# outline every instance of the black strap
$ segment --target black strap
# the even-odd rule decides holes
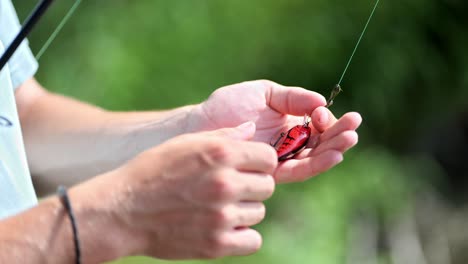
[[[57,192],[58,195],[63,205],[66,210],[71,222],[73,234],[73,238],[75,246],[76,264],[81,264],[81,253],[80,246],[79,235],[77,227],[77,223],[68,195],[66,187],[62,186],[59,186]]]

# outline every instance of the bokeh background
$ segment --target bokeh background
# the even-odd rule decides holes
[[[358,146],[347,154],[343,163],[327,173],[306,182],[279,186],[274,197],[267,202],[268,214],[266,220],[257,227],[264,234],[264,245],[260,252],[252,256],[182,263],[377,263],[468,263],[468,212],[466,205],[468,181],[468,15],[468,2],[464,0],[382,0],[368,31],[342,84],[344,91],[336,100],[332,108],[337,115],[350,111],[359,111],[364,118]],[[218,87],[247,80],[270,79],[283,84],[305,87],[328,96],[330,90],[338,80],[373,5],[374,0],[119,0],[97,1],[85,0],[61,33],[41,59],[37,77],[48,89],[114,110],[139,110],[171,108],[203,101]],[[29,38],[35,54],[74,2],[58,0]],[[25,18],[36,2],[15,0],[21,20]],[[168,263],[136,256],[115,262],[119,264]]]

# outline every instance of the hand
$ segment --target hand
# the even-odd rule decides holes
[[[261,245],[261,235],[249,227],[260,222],[265,217],[265,208],[262,202],[271,196],[275,185],[272,175],[277,165],[276,153],[272,147],[263,143],[249,142],[255,132],[255,125],[251,122],[239,127],[195,134],[188,134],[174,138],[159,146],[141,154],[123,167],[112,172],[111,175],[98,177],[86,193],[100,193],[100,198],[93,197],[91,202],[100,202],[106,205],[103,211],[112,218],[106,223],[119,223],[115,230],[130,236],[116,238],[124,247],[133,249],[125,254],[142,254],[165,259],[215,258],[230,255],[246,255],[257,251]]]
[[[261,80],[236,84],[218,89],[203,103],[194,108],[195,119],[192,123],[196,124],[194,130],[199,131],[217,129],[224,127],[232,127],[248,121],[254,121],[257,128],[253,140],[270,144],[274,142],[280,132],[285,131],[296,125],[303,123],[304,114],[312,115],[312,139],[308,147],[293,159],[281,162],[274,175],[275,179],[278,183],[298,181],[302,181],[329,169],[341,161],[343,153],[357,143],[357,135],[355,131],[361,123],[361,119],[358,113],[347,113],[339,121],[325,108],[326,100],[322,95],[302,88],[294,87],[286,87],[270,81]],[[316,151],[311,151],[314,142],[318,142],[320,138],[320,145]]]
[[[294,158],[283,162],[279,165],[275,173],[276,181],[284,183],[302,181],[319,174],[333,167],[342,161],[344,152],[358,143],[358,135],[356,131],[362,121],[361,116],[355,112],[351,112],[344,114],[338,121],[327,107],[319,107],[312,112],[312,131],[314,131],[305,149],[294,156]]]

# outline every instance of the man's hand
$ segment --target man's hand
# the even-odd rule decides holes
[[[255,125],[251,121],[239,127],[195,134],[189,134],[177,137],[157,147],[144,152],[122,167],[72,189],[71,198],[80,218],[80,212],[87,211],[96,212],[105,218],[95,222],[91,216],[78,220],[81,230],[98,229],[100,221],[112,228],[112,248],[123,247],[118,252],[126,254],[142,254],[165,259],[214,258],[230,255],[245,255],[253,253],[259,249],[262,243],[261,235],[249,227],[260,222],[265,217],[265,208],[262,202],[273,194],[275,182],[272,175],[277,165],[277,158],[274,149],[267,144],[247,141],[255,134]],[[84,251],[84,257],[89,256],[93,253]],[[94,230],[101,233],[106,231]]]
[[[319,174],[331,168],[339,163],[343,160],[343,153],[358,143],[358,135],[355,130],[358,128],[362,120],[360,115],[355,112],[346,113],[338,121],[326,107],[318,107],[312,114],[312,130],[315,131],[315,135],[312,135],[305,149],[299,153],[292,159],[282,162],[276,170],[275,175],[277,182],[293,182],[302,181]]]
[[[341,160],[343,152],[358,142],[355,130],[362,121],[357,113],[347,113],[338,122],[329,111],[321,107],[325,105],[325,98],[317,93],[296,87],[285,87],[270,81],[252,81],[220,88],[212,94],[208,100],[198,105],[184,107],[167,111],[120,113],[106,111],[62,96],[47,92],[33,79],[26,82],[16,91],[16,96],[30,168],[36,180],[36,186],[42,186],[44,191],[50,190],[58,184],[72,185],[89,177],[113,170],[143,151],[184,133],[218,129],[226,127],[234,127],[248,121],[254,121],[257,127],[253,140],[271,144],[281,132],[302,123],[304,114],[312,114],[313,135],[311,142],[321,142],[316,151],[311,151],[312,144],[293,159],[281,163],[274,175],[277,182],[300,181],[329,169]]]
[[[313,133],[308,147],[293,159],[282,162],[274,174],[275,179],[279,183],[285,182],[302,181],[329,169],[341,161],[343,153],[357,143],[358,136],[355,131],[361,123],[361,116],[356,113],[347,113],[339,121],[325,108],[321,106],[326,106],[326,100],[322,95],[302,88],[294,87],[286,87],[270,81],[261,80],[241,83],[221,88],[216,91],[203,103],[197,106],[193,111],[195,115],[196,123],[194,130],[210,130],[225,127],[232,127],[248,121],[254,121],[257,127],[253,140],[268,143],[273,142],[281,131],[285,131],[294,126],[303,123],[304,114],[312,115]],[[312,146],[317,148],[312,150]]]

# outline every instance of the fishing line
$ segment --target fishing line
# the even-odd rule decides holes
[[[6,50],[0,58],[0,72],[23,41],[27,36],[50,6],[53,0],[42,0],[35,8],[31,13],[31,14],[26,20],[19,33],[13,40]]]
[[[346,66],[337,85],[339,87],[344,77],[353,58],[356,52],[357,48],[358,48],[363,37],[371,20],[380,1],[381,0],[376,0],[376,2],[370,15],[367,21],[359,38],[350,57]]]
[[[19,46],[28,35],[43,15],[47,10],[53,1],[54,0],[42,0],[31,13],[31,14],[26,20],[19,33],[5,51],[0,58],[0,72],[15,52]],[[41,58],[44,53],[73,14],[76,10],[80,4],[82,0],[76,0],[73,5],[47,40],[35,57],[37,61]]]
[[[52,43],[64,26],[68,21],[76,10],[80,4],[82,0],[77,0],[69,10],[58,25],[53,32],[49,37],[35,57],[38,62],[44,53],[49,47],[51,43]]]

